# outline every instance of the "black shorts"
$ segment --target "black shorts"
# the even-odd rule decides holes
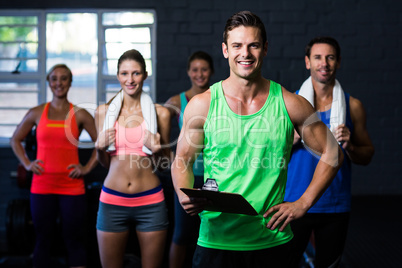
[[[127,207],[108,204],[101,202],[99,204],[97,223],[97,229],[106,232],[122,232],[127,230],[130,228],[130,224],[135,224],[137,230],[143,232],[147,232],[165,230],[168,228],[168,224],[167,209],[164,201],[159,203],[135,207]]]
[[[289,258],[289,250],[288,243],[278,246],[260,250],[246,251],[238,251],[214,249],[197,246],[193,259],[193,268],[213,268],[217,267],[238,268],[256,268],[279,267],[287,267]]]

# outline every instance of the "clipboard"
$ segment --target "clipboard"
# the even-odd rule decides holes
[[[259,214],[255,210],[245,198],[240,194],[224,192],[199,189],[181,188],[179,189],[190,197],[196,197],[205,198],[211,201],[212,204],[206,206],[205,210],[221,212],[229,213],[242,214],[254,216]]]

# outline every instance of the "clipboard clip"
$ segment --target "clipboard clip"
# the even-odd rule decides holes
[[[202,187],[202,190],[206,190],[218,192],[219,191],[218,184],[217,184],[215,179],[208,178]]]

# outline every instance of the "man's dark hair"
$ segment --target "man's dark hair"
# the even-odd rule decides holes
[[[305,56],[309,57],[310,59],[311,49],[314,44],[327,44],[331,46],[335,49],[336,53],[336,59],[339,60],[341,55],[341,50],[339,44],[336,39],[333,38],[328,36],[320,36],[313,38],[307,45],[305,49]]]
[[[255,27],[259,29],[260,30],[261,38],[262,36],[263,45],[265,45],[267,38],[265,27],[263,23],[260,18],[256,15],[249,11],[241,11],[239,12],[234,14],[227,20],[223,35],[223,41],[226,45],[227,44],[228,34],[228,32],[240,26],[251,27]]]

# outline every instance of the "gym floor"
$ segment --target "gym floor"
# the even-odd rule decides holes
[[[402,196],[382,196],[376,197],[367,196],[363,197],[354,197],[352,200],[352,210],[350,226],[343,261],[344,265],[341,267],[348,268],[363,267],[367,268],[382,267],[393,268],[402,267],[402,232],[401,228],[402,224]]]
[[[401,229],[402,223],[402,196],[361,196],[357,197],[353,197],[351,219],[347,241],[341,267],[344,268],[359,268],[363,267],[367,268],[376,267],[399,268],[402,264],[402,233]],[[0,259],[0,267],[19,268],[32,267],[30,259],[30,256],[3,256]],[[138,267],[139,261],[135,256],[127,256],[125,267]],[[63,258],[53,258],[53,268],[65,268],[66,264]]]

